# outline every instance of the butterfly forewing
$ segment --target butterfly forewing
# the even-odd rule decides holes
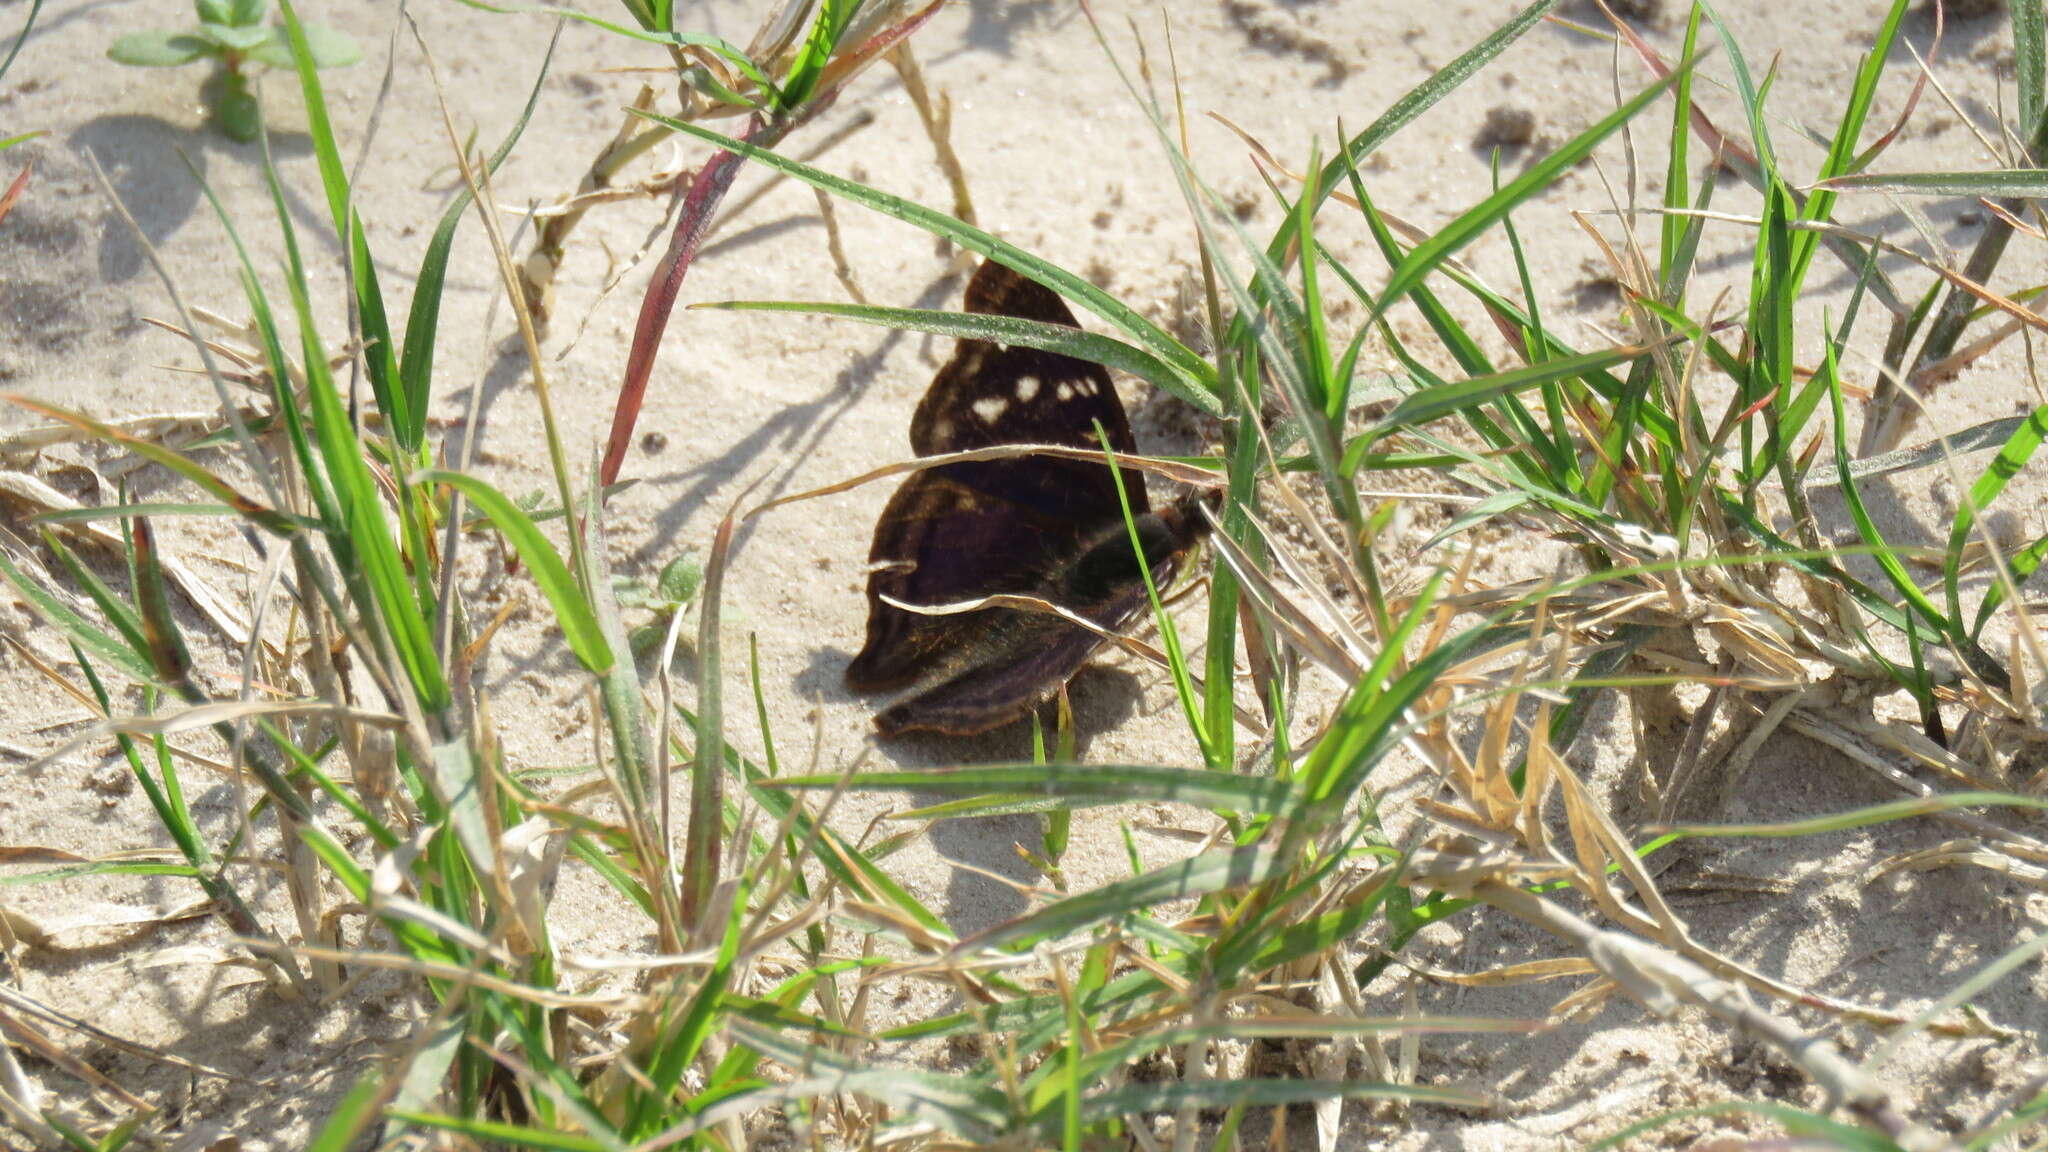
[[[915,412],[911,431],[912,447],[921,457],[1007,444],[1051,444],[1100,452],[1098,425],[1117,454],[1135,454],[1135,446],[1124,409],[1101,365],[1025,346],[963,339],[953,359],[941,370]],[[1091,529],[1123,516],[1110,469],[1092,462],[1043,456],[950,464],[936,470],[965,485],[1049,516],[1076,521]],[[979,269],[967,292],[967,310],[1076,326],[1072,313],[1054,292],[991,261]],[[1147,511],[1142,474],[1126,468],[1123,478],[1134,513]]]

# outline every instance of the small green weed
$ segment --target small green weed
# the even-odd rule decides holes
[[[183,29],[156,29],[122,35],[108,48],[108,58],[128,66],[160,68],[177,67],[204,60],[213,62],[215,68],[201,86],[201,96],[213,123],[226,136],[245,143],[256,139],[262,125],[249,67],[252,63],[285,69],[294,68],[292,45],[285,26],[266,22],[272,0],[193,0],[197,24]],[[303,25],[305,47],[315,68],[336,68],[355,64],[363,55],[352,37],[319,23]]]

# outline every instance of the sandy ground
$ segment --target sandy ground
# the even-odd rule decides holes
[[[190,304],[243,316],[224,237],[180,156],[218,192],[274,285],[279,249],[254,148],[226,142],[203,124],[196,70],[138,71],[105,63],[106,43],[172,12],[123,0],[57,0],[0,88],[0,136],[39,127],[49,136],[0,157],[0,177],[35,162],[27,195],[0,227],[0,385],[107,417],[204,412],[213,399],[176,339],[142,322],[173,313],[146,257],[100,193],[86,158],[97,157]],[[73,1049],[172,1108],[169,1132],[239,1134],[245,1148],[296,1147],[362,1060],[405,1033],[409,1007],[375,982],[333,1006],[290,1005],[232,965],[211,919],[136,926],[108,922],[187,905],[197,894],[176,884],[119,878],[0,888],[0,902],[56,933],[15,953],[22,990],[82,1021],[236,1076],[194,1075],[72,1034]],[[907,455],[906,417],[948,349],[943,342],[821,319],[680,311],[671,327],[639,430],[660,436],[632,455],[608,530],[615,567],[642,580],[709,535],[736,500],[803,491]],[[1194,255],[1192,232],[1162,153],[1076,10],[1069,3],[976,0],[946,9],[916,41],[932,83],[952,93],[957,144],[983,224],[1167,319]],[[1906,825],[1788,842],[1738,842],[1706,853],[1714,874],[1782,883],[1771,896],[1699,894],[1682,908],[1701,940],[1797,985],[1880,1005],[1917,1008],[2042,926],[2048,904],[2018,883],[1971,870],[1864,880],[1870,864],[1943,837]],[[1298,167],[1310,144],[1358,127],[1513,11],[1497,1],[1190,0],[1169,5],[1196,160],[1262,235],[1274,216],[1240,143],[1204,113],[1224,114]],[[1793,1069],[1693,1014],[1662,1022],[1621,1001],[1531,1040],[1432,1038],[1422,1045],[1421,1079],[1499,1090],[1511,1108],[1486,1118],[1425,1111],[1390,1129],[1357,1115],[1358,1143],[1485,1149],[1578,1146],[1644,1114],[1735,1097],[1814,1102]],[[860,642],[862,565],[885,483],[772,512],[743,531],[727,592],[731,652],[753,636],[784,762],[930,764],[1024,753],[1022,733],[868,748],[867,703],[844,692],[839,673]],[[1509,170],[1596,118],[1646,78],[1589,36],[1546,26],[1378,152],[1369,181],[1383,207],[1428,228],[1484,196],[1491,182],[1482,129],[1495,108],[1532,112],[1536,146],[1507,153]],[[421,51],[387,4],[332,2],[305,12],[355,34],[371,58],[325,78],[346,155],[358,150],[388,51],[398,55],[393,88],[357,186],[388,285],[406,283],[457,178]],[[28,769],[85,723],[86,713],[13,652],[0,658],[0,844],[96,855],[168,843],[119,760],[97,750]],[[512,494],[548,490],[538,412],[474,221],[458,245],[442,329],[436,415],[455,418],[482,388],[479,471]],[[642,201],[593,212],[571,245],[546,356],[568,445],[587,452],[607,427],[645,269],[603,300],[597,289],[658,223],[659,206]],[[657,51],[571,26],[524,141],[497,183],[507,205],[570,190],[641,81],[614,70],[661,63]],[[1771,104],[1795,171],[1813,161],[1795,126],[1832,124],[1880,5],[1730,2],[1730,26],[1759,69],[1782,52]],[[2022,1040],[1915,1041],[1883,1070],[1937,1129],[1976,1121],[2037,1068],[2048,987],[2029,967],[1978,1001]],[[683,299],[842,299],[811,192],[784,183],[722,228],[691,274]],[[550,23],[427,1],[409,9],[438,64],[458,132],[494,142],[516,114],[538,68]],[[1517,217],[1551,321],[1589,345],[1612,311],[1597,257],[1571,211],[1601,212],[1627,177],[1619,138]],[[1035,822],[999,819],[942,825],[891,859],[897,875],[965,932],[1024,911],[1031,874],[1011,846],[1035,838]],[[580,679],[528,610],[506,629],[487,681],[510,763],[525,769],[588,759]],[[867,110],[876,118],[822,163],[934,206],[950,199],[917,116],[891,73],[873,72],[812,131],[812,140]],[[1113,660],[1076,684],[1089,760],[1192,763],[1195,751],[1158,675]],[[839,208],[848,260],[873,301],[930,308],[956,304],[962,282],[926,236],[852,207]],[[1732,819],[1817,814],[1895,797],[1835,754],[1788,735],[1773,740]],[[340,336],[339,266],[294,84],[274,74],[261,81],[290,212],[318,272],[327,339]],[[1951,26],[1938,67],[1960,110],[1982,129],[2010,102],[2010,35],[2002,18]],[[2016,343],[1989,356],[1936,398],[1924,427],[1957,429],[2035,404]],[[1425,935],[1412,956],[1430,968],[1469,971],[1555,952],[1533,928],[1494,922]],[[557,931],[588,955],[645,947],[637,926],[588,875],[570,870],[555,907]],[[1134,819],[1148,860],[1184,854],[1183,840],[1144,830],[1187,813],[1094,813],[1077,818],[1070,870],[1083,883],[1122,874],[1117,818]],[[1895,170],[1989,166],[1982,147],[1952,111],[1931,98],[1885,164]],[[244,547],[203,520],[167,524],[169,547],[218,586],[245,597],[253,579]],[[1423,983],[1424,1011],[1542,1017],[1562,988],[1467,989]],[[1872,492],[1894,538],[1927,541],[1953,491],[1924,479]],[[1616,787],[1630,759],[1627,716],[1609,709],[1574,754],[1603,787]],[[107,499],[76,465],[99,454],[63,447],[9,462],[82,499]],[[1160,6],[1102,3],[1103,26],[1128,60],[1133,17],[1159,55]],[[746,41],[760,4],[690,5],[688,27]],[[1971,204],[1920,204],[1943,242],[1966,250],[1984,217]],[[1704,289],[1746,282],[1740,236],[1723,231],[1703,262]],[[64,647],[8,596],[0,620],[44,659],[63,665]],[[1843,213],[1906,244],[1919,239],[1906,214],[1874,197]],[[195,806],[218,835],[229,831],[234,794],[219,777],[195,786]],[[2045,529],[2036,487],[2009,497],[2002,529],[2029,538]],[[1497,284],[1514,283],[1507,245],[1494,233],[1466,255]],[[1822,257],[1812,308],[1839,307],[1851,275]],[[1900,55],[1873,118],[1886,124],[1901,108],[1913,62]],[[2020,240],[2001,283],[2039,282],[2039,246]],[[1325,243],[1380,276],[1356,229],[1334,223]],[[848,802],[839,824],[855,831],[896,802],[878,796]],[[1642,172],[1661,172],[1662,105],[1643,132]],[[1524,576],[1530,563],[1497,549],[1482,578]],[[1812,1018],[1856,1054],[1874,1037]],[[1381,1010],[1399,1010],[1400,986],[1389,978],[1370,990]],[[1747,191],[1725,182],[1716,207],[1752,209]],[[749,714],[729,736],[752,753],[762,744]],[[1410,525],[1420,539],[1445,511],[1425,501]],[[0,0],[0,26],[17,27],[27,3]],[[742,662],[732,660],[728,699],[746,699]],[[1668,50],[1677,32],[1669,15],[1648,27]],[[39,421],[0,407],[0,431]],[[1911,42],[1925,52],[1932,24],[1915,17]],[[1705,92],[1734,130],[1725,92]],[[275,883],[265,908],[289,924]]]

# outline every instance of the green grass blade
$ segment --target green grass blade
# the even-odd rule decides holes
[[[436,338],[449,257],[458,227],[472,200],[469,184],[463,183],[435,230],[422,258],[409,309],[404,342],[399,365],[400,391],[416,423],[422,424],[394,437],[402,444],[418,444],[424,436],[423,422],[430,404]],[[486,165],[487,172],[497,173],[524,131],[540,97],[561,32],[559,23],[550,39],[527,102]]]
[[[946,1075],[908,1067],[851,1059],[823,1045],[801,1042],[747,1021],[735,1021],[730,1029],[734,1040],[788,1067],[803,1070],[816,1079],[801,1084],[807,1097],[833,1091],[851,1092],[888,1104],[891,1108],[927,1120],[964,1139],[978,1143],[987,1143],[1008,1127],[1009,1104],[1001,1090],[974,1077]],[[1055,1024],[1062,1022],[1055,1010]]]
[[[198,880],[203,876],[200,870],[184,864],[112,861],[101,861],[69,865],[38,872],[0,875],[0,888],[30,886],[35,884],[57,882],[81,877],[98,876],[173,877]]]
[[[1227,851],[1212,851],[1124,880],[1054,902],[961,941],[956,951],[1025,947],[1090,927],[1111,924],[1121,918],[1160,903],[1261,883],[1286,867],[1286,860],[1270,845]]]
[[[678,32],[659,23],[637,27],[621,24],[572,9],[541,4],[495,5],[476,0],[456,0],[468,7],[501,15],[540,14],[578,22],[635,41],[672,47],[701,47],[709,50],[730,63],[750,81],[772,95],[779,93],[774,84],[755,62],[731,43],[716,36]]]
[[[1744,53],[1723,19],[1708,0],[1695,0],[1719,36],[1735,82],[1736,94],[1748,120],[1754,149],[1765,183],[1776,178],[1776,158],[1766,126],[1762,99]]]
[[[268,532],[286,537],[299,529],[300,521],[242,494],[212,471],[181,454],[151,440],[133,435],[77,412],[18,393],[0,393],[0,400],[37,412],[78,429],[96,438],[136,454],[172,472],[203,490]]]
[[[1178,379],[1173,393],[1211,415],[1221,415],[1223,405],[1216,394],[1215,372],[1207,362],[1130,307],[1086,281],[984,231],[929,208],[822,171],[760,147],[694,125],[645,112],[647,118],[886,215],[940,236],[1031,278],[1104,319],[1175,370]]]
[[[1848,172],[1850,168],[1871,158],[1859,157],[1857,145],[1888,59],[1892,56],[1908,6],[1908,0],[1895,0],[1877,32],[1852,85],[1848,105],[1838,125],[1829,151],[1818,174],[1822,180]],[[1820,233],[1802,230],[1793,240],[1791,283],[1796,291],[1821,241]],[[1799,219],[1807,222],[1829,220],[1836,193],[1824,185],[1813,190],[1800,210]]]
[[[449,688],[436,651],[428,619],[423,616],[405,565],[394,544],[375,481],[361,455],[361,446],[323,359],[302,280],[292,286],[302,336],[310,353],[306,361],[309,397],[315,431],[341,513],[348,553],[359,566],[350,580],[368,600],[361,608],[375,611],[391,637],[393,648],[424,708],[439,713],[449,704]]]
[[[850,792],[897,792],[960,798],[1000,795],[1023,797],[1042,796],[1078,807],[1101,804],[1168,802],[1284,817],[1294,814],[1304,797],[1293,784],[1276,778],[1222,774],[1203,769],[1097,764],[1080,765],[1051,762],[918,770],[864,772],[854,778]],[[775,778],[764,782],[767,788],[824,791],[840,787],[843,778],[837,773]]]
[[[792,64],[777,102],[785,110],[800,106],[811,98],[827,64],[837,50],[849,21],[861,0],[818,0],[810,31]]]
[[[152,672],[145,680],[159,683],[160,675],[140,615],[89,566],[85,564],[53,534],[45,533],[44,542],[128,646],[136,658],[141,659]]]
[[[1637,346],[1625,346],[1548,360],[1495,374],[1439,384],[1410,393],[1376,423],[1368,439],[1386,435],[1398,429],[1415,427],[1448,415],[1464,412],[1503,397],[1573,379],[1634,361],[1647,354],[1647,349]]]
[[[2015,74],[2021,139],[2032,140],[2038,137],[2044,106],[2048,101],[2048,35],[2044,35],[2043,10],[2039,5],[2018,3],[2008,5],[2013,33]]]
[[[321,524],[331,531],[338,529],[341,521],[332,492],[314,458],[304,421],[291,381],[293,377],[274,314],[242,239],[226,209],[208,181],[199,178],[199,184],[236,253],[240,269],[239,278],[256,327],[277,410],[284,423],[293,458]],[[295,234],[289,225],[283,196],[266,148],[266,182],[279,218],[287,222],[282,230],[290,269],[300,267]]]
[[[1954,635],[1956,622],[1948,620],[1914,582],[1870,515],[1848,470],[1850,459],[1846,436],[1846,422],[1839,379],[1834,362],[1832,346],[1826,349],[1827,373],[1830,380],[1829,397],[1832,406],[1834,451],[1838,480],[1845,502],[1861,538],[1870,549],[1870,554],[1908,605],[1939,630]]]
[[[1410,251],[1393,272],[1379,299],[1378,310],[1382,312],[1407,294],[1452,255],[1498,223],[1516,205],[1526,201],[1551,184],[1591,153],[1599,143],[1632,119],[1693,66],[1689,60],[1673,69],[1672,73],[1648,86],[1589,128],[1524,171],[1520,176],[1446,225]]]
[[[2010,482],[2018,476],[2048,437],[2048,404],[2035,409],[2013,432],[1994,459],[1972,485],[1957,511],[1950,532],[1943,568],[1944,590],[1949,617],[1959,623],[1963,617],[1959,596],[1959,580],[1963,551],[1978,518],[1986,514]],[[2003,599],[2003,586],[1995,582],[1969,633],[1974,640],[1996,604],[1992,593]],[[2024,578],[2015,572],[2015,583]]]
[[[1065,325],[1006,316],[809,301],[724,301],[693,304],[691,308],[827,315],[895,329],[1035,348],[1098,364],[1139,377],[1163,389],[1176,392],[1184,380],[1173,366],[1136,345]]]
[[[307,1147],[309,1152],[346,1152],[356,1146],[357,1138],[379,1119],[378,1102],[383,1095],[381,1085],[384,1073],[374,1069],[359,1077],[329,1115]]]
[[[398,358],[372,254],[361,220],[352,206],[352,190],[339,151],[305,31],[290,0],[278,0],[307,111],[308,127],[334,227],[349,255],[349,269],[364,348],[362,356],[377,401],[402,449],[418,452],[425,414],[412,411],[403,392],[394,387],[398,382]]]
[[[2041,198],[2048,195],[2048,170],[2035,167],[1971,172],[1916,172],[1854,174],[1825,180],[1826,188],[1938,197]]]
[[[1681,825],[1669,829],[1667,835],[1675,838],[1791,838],[1840,832],[1954,811],[2005,808],[2048,812],[2048,799],[1999,792],[1971,791],[1917,797],[1794,821],[1730,825]]]
[[[612,666],[615,656],[601,632],[595,616],[570,571],[532,521],[511,499],[479,478],[448,470],[426,470],[415,475],[414,480],[421,485],[443,484],[456,489],[496,526],[513,546],[548,599],[567,644],[587,670],[601,676]]]
[[[1372,124],[1346,142],[1345,149],[1325,165],[1316,186],[1325,197],[1344,177],[1346,170],[1357,165],[1399,131],[1466,83],[1470,78],[1504,52],[1553,10],[1561,0],[1536,0],[1393,103]],[[1283,221],[1266,253],[1277,264],[1294,244],[1296,221],[1291,215]]]
[[[120,503],[99,507],[89,507],[40,513],[32,519],[39,524],[89,523],[112,519],[128,519],[138,517],[162,518],[176,516],[213,517],[233,517],[240,514],[225,504],[207,503],[146,502],[142,503]]]
[[[12,65],[33,29],[42,7],[44,0],[31,0],[28,13],[21,29],[14,39],[4,59],[0,59],[0,78],[3,78]],[[41,133],[26,133],[0,142],[0,150],[11,144]]]
[[[0,578],[13,588],[34,614],[78,645],[119,668],[137,683],[153,683],[154,671],[139,647],[108,634],[72,609],[69,605],[28,578],[14,562],[7,549],[0,547]]]
[[[1689,153],[1693,73],[1688,70],[1673,87],[1673,114],[1668,139],[1664,194],[1664,203],[1667,213],[1660,222],[1658,282],[1663,300],[1674,303],[1678,301],[1691,261],[1681,259],[1683,239],[1691,221],[1682,214],[1689,206],[1686,193],[1691,181]],[[1697,7],[1691,7],[1680,55],[1688,60],[1696,55],[1701,12]]]

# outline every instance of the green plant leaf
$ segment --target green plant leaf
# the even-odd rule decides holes
[[[32,613],[82,647],[113,663],[136,682],[147,683],[153,679],[153,670],[131,645],[102,629],[74,610],[67,601],[33,581],[15,565],[5,549],[0,549],[0,582],[11,586],[22,598]]]
[[[1642,346],[1623,346],[1558,358],[1503,372],[1440,384],[1409,393],[1375,425],[1374,432],[1383,435],[1404,427],[1419,426],[1449,414],[1475,407],[1505,396],[1629,363],[1650,351]]]
[[[684,605],[695,599],[703,584],[705,574],[703,561],[693,552],[686,552],[664,566],[658,578],[657,589],[663,600],[672,605]]]
[[[270,32],[262,27],[238,26],[205,22],[200,27],[200,35],[224,49],[242,53],[250,53],[270,37]]]
[[[785,109],[797,108],[810,98],[828,62],[839,48],[839,42],[854,12],[859,6],[858,0],[819,0],[810,32],[791,66],[778,102]]]
[[[192,33],[159,30],[130,34],[119,38],[108,49],[108,58],[126,65],[140,67],[177,67],[205,57],[219,54],[218,46],[204,37]]]
[[[309,54],[316,68],[337,68],[355,64],[363,58],[363,52],[353,38],[331,27],[317,24],[305,24],[304,29]],[[246,50],[251,58],[270,66],[287,69],[294,67],[288,31],[282,25],[262,31],[261,38]]]
[[[399,446],[409,452],[418,452],[425,413],[416,411],[398,386],[398,352],[392,335],[376,263],[362,221],[352,205],[353,190],[335,138],[329,109],[314,64],[308,29],[299,20],[289,0],[282,0],[280,9],[295,47],[303,47],[303,65],[296,54],[291,64],[298,75],[307,113],[307,134],[311,139],[336,236],[347,247],[358,316],[357,328],[365,346],[362,361],[379,409],[389,422]]]
[[[307,1147],[308,1152],[345,1152],[356,1144],[357,1137],[379,1119],[382,1112],[379,1106],[382,1096],[383,1071],[374,1066],[360,1076],[329,1115]]]
[[[802,1070],[807,1076],[791,1084],[769,1089],[786,1101],[838,1091],[858,1094],[887,1104],[906,1115],[925,1120],[976,1143],[986,1143],[1004,1129],[1009,1107],[1002,1090],[985,1078],[946,1074],[869,1059],[851,1059],[806,1037],[801,1040],[739,1019],[731,1025],[732,1040],[788,1067]]]
[[[4,78],[33,29],[42,7],[43,0],[30,0],[28,14],[19,32],[4,57],[0,57],[0,78]],[[17,136],[6,140],[0,140],[0,151],[26,137]]]
[[[571,9],[544,4],[528,4],[499,6],[476,0],[457,0],[466,6],[498,14],[541,14],[594,26],[627,39],[676,47],[700,47],[711,51],[730,63],[748,79],[779,99],[780,92],[758,65],[731,43],[714,36],[677,32],[659,23],[647,23],[659,18],[651,14],[642,20],[639,0],[626,0],[643,26],[635,28],[602,19]]]
[[[303,525],[297,518],[277,511],[242,495],[218,475],[183,455],[146,438],[134,436],[81,414],[17,393],[0,393],[0,401],[10,402],[67,424],[94,438],[126,449],[176,474],[235,509],[238,513],[257,525],[279,536],[289,536]]]
[[[2039,5],[2024,3],[2009,4],[2013,36],[2014,50],[2013,55],[2021,138],[2031,140],[2036,136],[2043,111],[2044,91],[2048,91],[2048,82],[2044,82],[2044,75],[2048,75],[2048,35],[2044,35],[2043,11]]]
[[[1944,567],[1944,595],[1951,619],[1960,623],[1964,615],[1960,604],[1959,585],[1964,548],[1979,517],[1986,515],[2009,483],[2023,471],[2048,436],[2048,404],[2036,409],[2014,430],[1995,459],[1973,483],[1952,524]],[[1994,582],[1968,634],[1974,639],[1979,635],[1989,615],[2004,598],[2004,586]],[[2026,577],[2015,571],[2016,582]]]

